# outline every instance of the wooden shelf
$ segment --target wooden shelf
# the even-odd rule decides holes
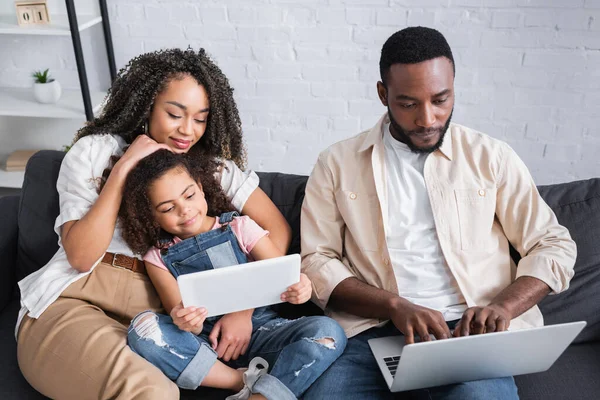
[[[61,99],[55,104],[43,104],[36,101],[33,96],[33,88],[0,88],[0,116],[7,116],[32,117],[57,118],[62,118],[85,119],[85,115],[81,91],[77,89],[63,89]],[[94,113],[98,112],[107,92],[91,92],[91,100]]]
[[[19,26],[17,22],[17,15],[0,15],[0,34],[36,35],[70,36],[70,29],[67,15],[51,15],[51,23],[46,25]],[[101,16],[89,15],[77,15],[78,27],[80,32],[101,22],[102,18]]]
[[[21,171],[7,172],[0,168],[0,187],[7,188],[21,188],[24,180],[25,171]]]

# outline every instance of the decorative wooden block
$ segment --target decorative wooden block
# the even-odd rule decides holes
[[[26,166],[27,162],[32,155],[40,150],[16,150],[7,157],[5,171],[24,171]]]
[[[37,1],[17,1],[15,4],[18,20],[18,25],[24,26],[35,24],[48,24],[51,22],[47,7],[46,0],[39,0]]]

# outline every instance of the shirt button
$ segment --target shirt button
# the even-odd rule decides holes
[[[349,197],[351,200],[355,200],[357,197],[356,193],[351,192],[349,195]]]
[[[484,197],[486,193],[484,189],[480,189],[478,192],[479,196]]]
[[[384,259],[384,265],[387,266],[389,265],[389,261],[386,257],[386,259]]]

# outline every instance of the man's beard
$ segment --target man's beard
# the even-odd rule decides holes
[[[447,121],[443,127],[439,129],[431,129],[423,128],[412,131],[406,131],[394,120],[388,105],[388,113],[390,120],[392,136],[396,139],[406,144],[412,152],[420,154],[426,154],[431,153],[440,148],[443,142],[446,133],[449,127],[451,121],[453,109]],[[439,132],[439,139],[434,145],[424,148],[415,146],[410,137],[416,134],[425,134],[433,132]]]

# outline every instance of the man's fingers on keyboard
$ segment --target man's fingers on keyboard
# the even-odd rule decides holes
[[[413,344],[414,342],[414,335],[412,327],[408,327],[404,333],[405,335],[405,343],[408,344]]]
[[[420,341],[429,341],[431,340],[429,332],[429,329],[424,324],[420,324],[419,326],[418,324],[416,331],[417,331],[419,336],[420,336]]]
[[[508,327],[508,325],[505,319],[504,318],[500,318],[497,322],[496,331],[499,332],[506,331]]]
[[[436,339],[445,339],[451,337],[451,334],[446,324],[442,325],[444,326],[438,324],[432,331],[432,332]]]

